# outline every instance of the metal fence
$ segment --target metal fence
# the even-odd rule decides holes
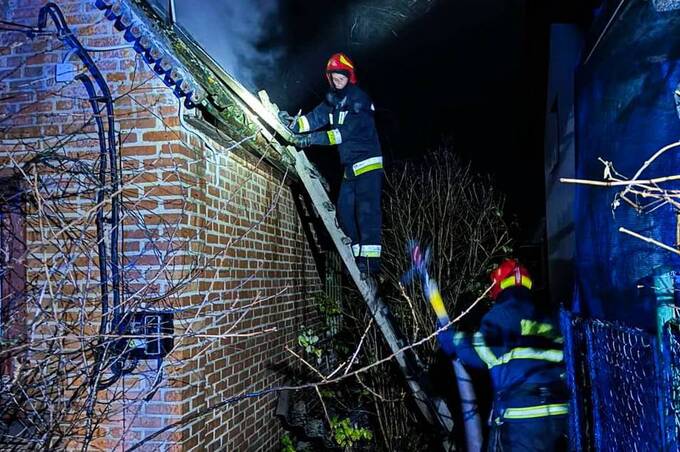
[[[674,320],[665,325],[661,341],[655,336],[641,330],[607,322],[577,318],[563,311],[561,321],[565,339],[565,358],[567,369],[567,378],[572,396],[570,407],[570,437],[571,449],[577,451],[678,451],[677,438],[680,426],[680,327]]]
[[[664,327],[662,344],[663,382],[664,407],[663,408],[666,449],[674,451],[679,450],[678,439],[680,435],[680,324],[676,321],[666,322]]]

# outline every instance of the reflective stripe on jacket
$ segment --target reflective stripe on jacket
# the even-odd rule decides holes
[[[293,130],[299,133],[311,133],[311,142],[315,145],[338,145],[340,156],[340,161],[343,167],[351,167],[356,163],[381,156],[381,149],[375,124],[373,103],[367,94],[355,85],[349,85],[341,91],[332,91],[326,96],[326,100],[320,104],[310,112],[298,118]],[[329,130],[319,130],[325,127]]]
[[[523,287],[512,287],[502,291],[492,309],[483,317],[479,331],[472,334],[458,332],[452,337],[453,344],[452,351],[468,366],[489,369],[497,400],[502,400],[502,408],[527,408],[530,415],[559,413],[562,409],[562,403],[566,401],[566,388],[563,380],[564,370],[562,339],[559,329],[553,319],[537,307],[531,297],[531,292]],[[531,392],[526,388],[553,388],[554,397]],[[511,416],[520,416],[523,411],[509,411]],[[554,405],[561,408],[543,409]]]

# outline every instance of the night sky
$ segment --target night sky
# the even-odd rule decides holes
[[[323,72],[327,58],[337,51],[346,52],[355,61],[360,84],[373,98],[377,111],[376,116],[384,154],[388,161],[416,158],[446,140],[463,159],[471,161],[476,171],[492,175],[498,188],[508,195],[508,219],[518,219],[520,239],[527,240],[536,232],[543,214],[543,135],[549,28],[550,22],[575,22],[587,26],[593,0],[422,0],[410,15],[402,15],[407,0],[359,0],[353,1],[309,0],[204,0],[205,7],[197,11],[189,0],[176,0],[179,20],[228,70],[253,90],[266,89],[271,99],[294,114],[301,107],[305,112],[321,101],[327,88]],[[324,172],[332,171],[337,161],[320,149],[308,154],[321,165]]]

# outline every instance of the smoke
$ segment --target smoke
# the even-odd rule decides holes
[[[281,33],[276,19],[279,11],[279,0],[175,0],[177,22],[184,27],[201,46],[231,75],[252,91],[257,90],[257,81],[263,73],[275,70],[275,61],[282,52],[275,37]],[[163,0],[153,0],[157,3],[168,3]]]
[[[367,46],[378,46],[388,39],[397,37],[401,30],[427,13],[435,6],[436,0],[365,0],[355,3],[350,10],[349,41],[354,47]]]

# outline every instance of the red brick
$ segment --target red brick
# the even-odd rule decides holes
[[[162,142],[175,141],[179,140],[179,136],[176,132],[172,131],[154,131],[148,132],[143,133],[142,138],[145,141],[160,141]]]
[[[41,54],[31,55],[26,61],[31,64],[38,64],[55,63],[59,62],[58,56],[54,53],[45,53]]]
[[[70,100],[62,100],[56,102],[56,109],[61,110],[68,110],[73,108],[73,102]]]
[[[162,415],[180,415],[184,414],[184,408],[181,404],[177,403],[164,403],[154,402],[145,404],[144,409],[145,414]]]
[[[106,74],[106,79],[110,82],[123,81],[127,79],[127,74],[126,74],[122,72],[117,72],[113,73],[110,73]]]
[[[156,118],[136,118],[134,119],[122,119],[118,121],[119,125],[121,129],[152,129],[158,127]]]
[[[137,60],[129,50],[94,54],[116,97],[115,105],[125,182],[124,259],[127,292],[137,292],[145,300],[167,293],[175,283],[188,279],[194,269],[200,269],[196,278],[157,304],[165,307],[196,306],[205,301],[206,292],[216,299],[207,309],[178,312],[175,327],[179,335],[191,325],[196,331],[220,334],[234,327],[237,315],[221,316],[225,310],[248,305],[256,295],[273,295],[286,287],[287,292],[272,303],[252,309],[236,328],[240,330],[274,326],[284,332],[256,338],[219,340],[205,353],[208,341],[183,337],[167,361],[162,386],[151,402],[131,401],[126,412],[126,447],[194,409],[202,409],[242,391],[280,384],[280,380],[268,365],[289,359],[283,345],[294,343],[296,331],[303,319],[308,326],[317,319],[311,301],[320,286],[290,192],[284,190],[277,206],[261,224],[235,245],[226,244],[264,217],[276,195],[279,181],[274,170],[251,155],[231,153],[229,164],[220,168],[219,179],[215,177],[213,164],[201,159],[208,154],[200,140],[180,129],[176,98],[156,77],[138,91],[127,95],[135,68],[138,83],[152,75],[147,65]],[[1,106],[3,114],[26,108],[26,113],[14,115],[17,122],[5,135],[38,137],[42,134],[81,132],[85,121],[92,116],[81,85],[44,90],[49,84],[36,84],[17,89],[30,78],[46,76],[49,64],[61,61],[65,50],[51,51],[53,40],[45,39],[39,44],[28,41],[2,58],[5,68],[20,67],[11,77],[17,97]],[[147,450],[268,450],[276,447],[281,425],[273,416],[275,397],[263,397],[218,410],[149,444]],[[123,43],[122,36],[88,0],[64,0],[59,4],[76,34],[91,46]],[[45,261],[63,250],[60,242],[47,241],[34,226],[26,231],[32,252],[27,262],[30,277],[40,284]],[[83,290],[96,290],[98,275],[93,242],[89,252],[70,263],[95,280],[86,288],[68,283],[54,297],[66,300],[83,298]],[[87,165],[99,157],[94,123],[85,129],[91,136],[78,136],[68,144],[65,154]],[[93,195],[82,195],[80,207],[61,207],[63,213],[82,213],[69,233],[76,237],[95,237],[93,217],[84,211],[93,207]],[[111,450],[124,432],[121,415],[103,421],[94,450]],[[125,382],[127,396],[142,399],[146,382],[130,375]],[[100,311],[96,305],[87,309],[86,334],[97,334]],[[43,0],[20,0],[25,15],[32,18]],[[81,314],[74,306],[63,313],[63,322],[75,322]],[[260,274],[237,291],[233,290],[258,267]],[[198,256],[218,255],[204,271]],[[11,166],[3,156],[12,148],[0,147],[0,163]],[[121,384],[102,394],[115,394]],[[48,293],[43,300],[47,304],[54,296]],[[52,333],[47,324],[40,332]],[[217,147],[216,151],[223,156],[228,152]]]
[[[157,148],[154,146],[145,145],[143,146],[137,146],[125,145],[122,150],[124,156],[140,156],[157,155]]]

